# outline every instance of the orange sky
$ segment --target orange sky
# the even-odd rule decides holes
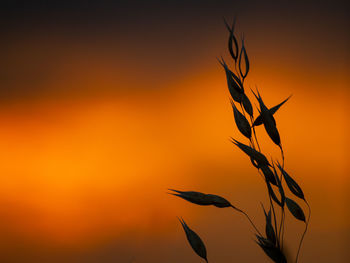
[[[204,47],[197,49],[190,34],[185,32],[184,42],[167,58],[162,57],[169,49],[153,53],[161,46],[150,47],[147,51],[134,49],[133,43],[127,48],[128,38],[120,42],[98,35],[102,39],[94,43],[78,37],[73,39],[55,31],[48,34],[13,32],[8,38],[5,58],[1,65],[4,73],[0,111],[0,174],[0,262],[198,262],[187,243],[175,216],[182,216],[203,238],[207,245],[209,257],[213,262],[227,262],[235,259],[239,262],[268,262],[254,243],[251,229],[240,215],[221,209],[198,207],[166,195],[167,188],[195,190],[222,195],[247,212],[258,222],[264,222],[259,202],[266,199],[264,185],[246,157],[228,141],[229,136],[245,141],[235,127],[224,73],[214,57],[226,53],[226,33],[220,21],[213,25],[218,31],[208,27],[208,36],[201,38]],[[258,85],[265,102],[270,106],[276,105],[292,93],[292,98],[277,112],[276,117],[286,156],[286,168],[302,186],[313,210],[311,226],[302,251],[301,262],[345,262],[350,228],[347,204],[349,197],[348,159],[346,155],[349,126],[346,115],[350,93],[347,43],[333,42],[326,38],[326,43],[319,43],[323,32],[315,30],[312,37],[306,29],[298,31],[287,27],[286,31],[268,21],[262,24],[245,23],[247,18],[243,16],[239,26],[245,33],[252,72],[248,75],[247,87]],[[290,228],[287,232],[289,248],[293,251],[302,232],[302,225],[289,220]],[[279,154],[262,128],[258,127],[258,135],[264,151],[279,158]],[[268,29],[262,38],[260,26]],[[118,45],[114,52],[112,43]]]

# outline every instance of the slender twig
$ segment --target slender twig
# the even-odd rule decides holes
[[[306,232],[307,232],[310,219],[311,213],[311,209],[307,201],[305,200],[304,200],[308,207],[309,212],[308,219],[306,223],[305,229],[302,235],[299,245],[296,257],[295,263],[299,262],[298,261],[298,259],[302,243],[304,239]]]
[[[273,215],[274,219],[275,231],[276,234],[278,229],[277,227],[277,224],[276,215],[274,207],[271,196],[269,190],[268,193],[270,205],[272,208]],[[266,183],[267,185],[268,183],[267,181],[261,173],[260,170],[258,170],[259,174],[263,177]],[[279,245],[279,239],[277,235],[276,236],[277,240],[277,244]]]
[[[285,218],[285,214],[284,207],[280,208],[282,209],[282,217],[281,221],[282,225],[282,233],[281,242],[281,246],[283,249],[284,236],[284,232],[285,222],[284,224]],[[280,146],[282,161],[282,169],[284,169],[285,161],[284,151],[283,150],[282,143],[280,143],[279,148]],[[282,170],[281,173],[280,177],[281,187],[283,183],[283,181]]]
[[[269,194],[269,198],[270,204],[272,208],[274,220],[275,228],[275,233],[277,233],[277,224],[276,215],[273,203],[271,197],[270,192]],[[276,234],[277,242],[277,243],[279,247],[279,238]]]
[[[255,129],[255,125],[254,127],[253,124],[254,122],[252,117],[250,116],[252,128],[253,130],[253,132],[255,139],[256,142],[259,150],[259,152],[261,152],[260,145],[259,145]]]
[[[233,209],[243,214],[244,214],[251,224],[256,231],[261,237],[262,235],[253,222],[250,218],[247,213],[242,210],[232,206]]]

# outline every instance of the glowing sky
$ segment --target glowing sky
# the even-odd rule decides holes
[[[167,195],[167,188],[195,190],[223,195],[250,214],[258,222],[264,222],[259,200],[266,201],[265,189],[260,178],[245,156],[228,141],[229,136],[245,141],[235,127],[224,73],[215,59],[222,55],[227,58],[227,35],[221,16],[230,20],[237,14],[239,31],[244,32],[251,68],[247,81],[248,88],[258,86],[266,103],[272,107],[291,94],[292,98],[275,114],[286,155],[286,168],[303,187],[313,210],[312,221],[301,256],[301,262],[346,262],[350,223],[347,205],[349,197],[348,159],[346,149],[348,143],[349,125],[347,115],[349,94],[349,9],[345,1],[314,1],[307,4],[295,1],[168,1],[98,3],[66,2],[46,4],[17,4],[4,7],[0,69],[0,252],[0,262],[145,262],[197,262],[197,258],[188,245],[176,217],[181,216],[202,236],[207,245],[209,258],[214,262],[269,262],[252,240],[252,232],[245,220],[231,211],[195,206]],[[303,227],[289,219],[290,228],[287,232],[289,249],[294,252]],[[263,149],[279,158],[278,152],[260,126],[258,132]]]

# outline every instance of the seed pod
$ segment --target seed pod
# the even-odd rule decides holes
[[[231,203],[224,198],[217,195],[209,194],[207,194],[207,198],[211,201],[211,204],[219,208],[222,208],[231,207],[235,208]]]
[[[266,157],[261,153],[252,148],[251,147],[239,142],[236,140],[232,138],[231,137],[231,142],[237,146],[251,158],[251,159],[256,161],[259,167],[270,165]]]
[[[281,202],[277,197],[274,191],[271,186],[269,181],[265,180],[267,181],[265,181],[268,189],[269,196],[271,196],[272,200],[273,200],[281,207],[282,207],[282,203]]]
[[[231,56],[234,60],[236,63],[238,56],[238,43],[236,38],[234,34],[235,23],[235,19],[234,21],[231,28],[230,27],[228,24],[224,18],[224,20],[225,24],[230,34],[229,37],[228,44],[228,48]]]
[[[279,163],[277,163],[277,165],[281,172],[286,182],[288,187],[293,194],[302,199],[305,200],[304,194],[301,188],[291,176],[283,169]]]
[[[198,205],[204,205],[202,206],[211,205],[221,208],[230,207],[236,208],[231,205],[231,203],[224,198],[216,195],[210,194],[205,194],[200,192],[190,191],[180,191],[172,189],[168,189],[177,193],[169,193],[175,196],[177,196],[184,199],[185,200]]]
[[[249,61],[246,50],[244,44],[244,39],[242,39],[242,46],[241,51],[239,57],[239,68],[240,74],[243,80],[244,79],[245,79],[249,71]],[[244,57],[244,70],[243,68],[242,57]]]
[[[180,191],[172,189],[168,189],[171,191],[177,192],[175,193],[169,193],[175,196],[177,196],[184,199],[185,200],[198,205],[212,205],[212,203],[208,198],[206,194],[198,192],[192,191]]]
[[[270,257],[275,263],[287,263],[286,257],[285,256],[282,251],[273,244],[267,239],[263,237],[256,235],[257,239],[256,243],[262,248],[266,255]]]
[[[195,253],[202,258],[207,262],[208,262],[207,257],[207,253],[206,248],[203,242],[197,233],[196,233],[192,230],[191,230],[183,219],[179,219],[180,223],[181,223],[186,235],[187,239]]]
[[[281,180],[280,179],[275,168],[274,164],[273,163],[273,168],[275,176],[281,197],[281,204],[282,208],[284,208],[285,200],[285,195]]]
[[[251,156],[250,159],[250,160],[252,164],[254,167],[259,169],[259,166],[257,162],[256,163],[256,159],[255,161]]]
[[[243,135],[249,139],[251,139],[251,129],[250,125],[248,121],[245,117],[236,107],[233,101],[231,99],[231,103],[233,110],[234,114],[234,118],[237,126],[239,130]]]
[[[252,118],[253,116],[253,108],[251,103],[249,99],[244,92],[242,95],[242,103],[245,110]]]
[[[276,179],[274,174],[271,170],[266,164],[265,166],[261,166],[260,168],[262,171],[266,179],[267,180],[274,185],[277,185]]]
[[[279,104],[269,109],[269,111],[272,115],[276,113],[279,108],[287,101],[288,101],[291,96],[291,94],[289,97]],[[263,124],[262,118],[260,114],[255,120],[252,126],[258,126],[262,124]]]
[[[262,206],[265,215],[266,221],[266,225],[265,230],[267,239],[273,244],[275,245],[276,243],[276,237],[275,232],[272,225],[271,218],[271,208],[267,214],[264,208],[262,204]]]
[[[301,207],[294,201],[292,199],[286,198],[286,204],[289,210],[293,216],[297,219],[305,222],[305,215]]]
[[[241,103],[242,99],[242,94],[243,90],[239,82],[236,81],[234,73],[230,70],[229,69],[224,60],[222,58],[222,61],[219,60],[219,63],[223,66],[225,70],[228,88],[231,96],[233,100],[239,103]]]
[[[260,112],[265,129],[269,136],[276,145],[280,146],[280,138],[279,133],[277,129],[275,120],[274,120],[273,116],[269,111],[265,105],[258,91],[258,97],[253,91],[253,93],[259,102],[260,108]]]

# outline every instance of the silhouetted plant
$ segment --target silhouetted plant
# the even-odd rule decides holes
[[[225,72],[228,88],[230,94],[232,99],[230,99],[233,111],[235,122],[239,131],[249,140],[247,145],[231,138],[231,142],[235,145],[249,157],[252,164],[257,170],[266,184],[269,203],[270,206],[267,212],[262,204],[263,212],[265,216],[265,234],[261,233],[246,212],[234,206],[226,199],[217,195],[203,193],[192,191],[183,191],[168,189],[174,192],[172,194],[192,203],[204,206],[212,205],[221,208],[232,208],[246,217],[254,229],[255,233],[255,241],[270,259],[277,263],[283,263],[287,262],[283,247],[285,223],[285,206],[289,210],[290,214],[296,219],[305,223],[305,229],[300,240],[295,260],[297,263],[300,250],[310,219],[311,210],[302,190],[295,180],[286,172],[283,148],[274,115],[277,111],[290,97],[290,96],[279,104],[269,109],[264,102],[258,90],[252,92],[258,103],[258,115],[254,120],[253,107],[245,91],[244,82],[250,70],[250,65],[248,56],[243,37],[239,46],[235,33],[235,21],[230,27],[225,20],[225,24],[229,32],[228,47],[230,55],[233,60],[233,72],[226,63],[222,57],[219,61]],[[277,160],[271,159],[271,163],[262,152],[258,140],[255,130],[258,125],[263,125],[267,133],[273,142],[280,148],[282,164]],[[183,219],[180,219],[188,240],[194,251],[208,263],[206,249],[204,244],[200,237],[192,230],[188,226]],[[297,202],[286,195],[284,181],[290,193],[304,201],[308,208],[308,217],[307,221],[303,210]],[[235,104],[239,105],[242,111],[241,112]],[[275,212],[279,209],[280,213]]]

